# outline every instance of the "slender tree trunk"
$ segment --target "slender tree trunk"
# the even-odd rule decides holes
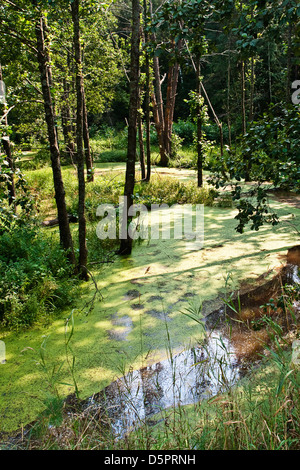
[[[253,55],[251,58],[251,69],[250,88],[250,101],[249,120],[251,122],[253,122],[254,116],[254,102],[255,82],[255,61]]]
[[[243,135],[245,135],[247,131],[246,116],[246,94],[245,73],[245,61],[242,61],[241,66],[241,101],[242,123],[242,131]],[[244,161],[245,177],[245,182],[250,182],[251,161],[248,157],[248,159]]]
[[[11,148],[11,144],[10,139],[8,135],[3,135],[2,138],[2,143],[8,164],[9,167],[11,171],[11,177],[8,181],[7,183],[8,191],[9,196],[8,197],[9,205],[14,205],[16,196],[15,188],[14,175],[14,166],[12,153]],[[0,81],[4,82],[3,81],[2,68],[0,63]],[[8,119],[6,114],[5,117],[4,122],[6,129],[8,125]],[[4,101],[3,108],[4,114],[6,110],[6,105]]]
[[[164,118],[163,100],[161,86],[160,68],[158,56],[153,58],[154,82],[154,93],[152,94],[153,114],[158,140],[159,145],[160,157],[161,161],[165,162],[165,144],[164,135],[165,131],[164,124],[165,123]]]
[[[154,108],[153,116],[158,137],[160,152],[160,166],[167,166],[172,152],[172,132],[176,97],[179,74],[179,64],[170,65],[168,73],[167,92],[165,110],[163,107],[163,102],[158,58],[156,56],[154,59],[155,85],[156,93],[152,95],[153,108]]]
[[[252,54],[250,61],[250,94],[249,115],[249,120],[252,124],[254,117],[254,102],[255,82],[255,59],[253,55]],[[253,7],[251,10],[251,19],[253,22],[254,11]]]
[[[63,136],[64,136],[65,150],[66,155],[72,163],[74,163],[75,145],[73,138],[72,125],[71,113],[69,100],[70,90],[69,85],[65,77],[63,80],[63,91],[61,113],[61,117]]]
[[[229,49],[228,58],[227,79],[227,119],[228,131],[229,147],[231,150],[232,142],[231,119],[231,104],[230,100],[231,94],[231,50],[230,52],[231,46],[231,34],[229,37]]]
[[[143,0],[144,10],[144,15],[145,33],[144,31],[146,48],[145,55],[145,66],[146,82],[145,89],[146,87],[145,94],[145,110],[146,132],[146,149],[147,171],[145,181],[149,183],[151,176],[151,146],[150,133],[151,129],[150,112],[150,62],[149,53],[147,49],[149,42],[149,35],[147,27],[148,27],[148,16],[149,12],[147,2],[147,0]]]
[[[42,20],[42,22],[44,38],[44,44],[45,58],[47,65],[47,71],[50,89],[51,91],[53,84],[52,70],[51,61],[50,51],[51,49],[51,44],[47,20],[43,15]],[[55,103],[53,100],[53,108],[55,127],[56,134],[58,145],[59,145],[58,131],[57,120]]]
[[[141,178],[143,182],[146,178],[146,174],[145,155],[144,142],[143,135],[144,131],[143,128],[143,124],[142,119],[140,114],[138,117],[138,128],[139,148],[139,153],[141,172]]]
[[[203,159],[202,136],[202,107],[200,102],[202,94],[201,81],[201,70],[200,57],[197,62],[197,77],[198,87],[197,91],[198,95],[197,116],[197,173],[198,187],[203,187]]]
[[[172,131],[175,105],[178,81],[179,73],[179,63],[170,64],[167,76],[167,94],[165,108],[164,105],[162,91],[162,82],[160,72],[160,65],[158,56],[154,56],[153,61],[155,92],[152,96],[153,109],[153,115],[158,138],[160,153],[160,165],[164,167],[168,166],[169,158],[172,152],[171,146],[172,140]],[[152,1],[150,0],[149,4],[150,8],[150,16],[152,16]],[[151,39],[155,42],[157,37],[153,34]],[[181,41],[176,46],[179,50],[181,46]],[[173,49],[175,52],[175,43],[173,40]]]
[[[47,125],[50,148],[53,177],[54,183],[56,204],[57,206],[59,226],[60,236],[60,241],[65,250],[67,250],[70,262],[75,265],[75,258],[71,233],[69,224],[69,220],[66,208],[65,197],[65,191],[62,178],[60,158],[60,153],[57,139],[57,135],[55,123],[55,115],[53,106],[50,86],[48,77],[52,75],[49,72],[50,65],[47,60],[48,55],[45,51],[44,37],[43,18],[40,18],[36,24],[35,30],[37,42],[37,57],[39,66],[41,83],[44,103],[46,123]]]
[[[85,157],[87,173],[87,182],[93,182],[94,180],[93,165],[93,160],[91,152],[90,144],[89,131],[88,125],[87,112],[85,94],[84,87],[83,89],[83,94],[82,92],[83,102],[83,138],[85,150]]]
[[[172,155],[172,134],[174,114],[176,97],[178,82],[179,74],[179,64],[175,63],[169,67],[168,77],[167,92],[165,112],[164,137],[165,146],[164,153],[163,157],[160,162],[161,166],[167,166],[169,159]],[[173,43],[173,49],[175,52],[175,46]]]
[[[291,100],[290,95],[291,97],[291,88],[292,76],[291,78],[292,72],[292,44],[293,26],[290,21],[288,28],[287,35],[287,42],[288,46],[287,55],[287,72],[286,93],[286,100],[287,104],[289,104]]]
[[[133,204],[133,197],[135,182],[135,170],[136,150],[137,144],[136,140],[137,136],[137,127],[139,96],[139,84],[140,66],[139,62],[140,58],[140,4],[139,0],[132,0],[132,26],[131,49],[131,61],[130,84],[130,100],[128,126],[128,148],[127,155],[126,176],[124,192],[125,199],[127,199],[127,203],[124,208],[122,233],[119,254],[124,255],[130,255],[132,251],[132,239],[128,233],[127,226],[127,216],[130,223],[132,217],[128,217],[128,210]]]
[[[271,104],[273,100],[272,80],[271,60],[271,53],[270,48],[270,44],[268,41],[268,75],[269,93],[269,103]]]
[[[81,278],[86,279],[88,278],[87,267],[87,259],[88,255],[86,241],[86,229],[85,206],[85,164],[83,144],[83,130],[84,126],[83,119],[84,100],[83,93],[83,80],[81,54],[80,34],[79,9],[80,0],[73,0],[71,7],[74,33],[74,45],[76,69],[76,85],[77,107],[76,132],[77,156],[78,180],[79,203],[78,206],[79,238],[79,271]]]
[[[8,181],[7,183],[8,193],[8,201],[10,206],[15,206],[16,193],[15,189],[14,174],[14,167],[12,154],[11,149],[11,145],[10,141],[9,136],[6,136],[2,137],[2,144],[6,155],[6,159],[8,163],[8,165],[11,171],[11,176]]]
[[[154,84],[154,92],[152,97],[152,101],[154,110],[154,117],[155,125],[158,137],[161,158],[164,158],[163,153],[164,155],[164,112],[163,99],[161,85],[160,65],[158,56],[154,55],[153,60]],[[151,19],[153,15],[153,7],[152,0],[149,0],[149,15]],[[152,37],[152,42],[156,42],[156,36],[153,32]]]
[[[144,140],[144,133],[142,117],[141,112],[140,110],[138,113],[138,130],[139,150],[139,155],[141,171],[141,177],[142,181],[144,181],[146,177],[145,157]],[[141,100],[139,95],[139,106],[138,105],[139,111],[141,107]],[[140,96],[141,94],[141,90],[139,90],[139,94]]]
[[[246,97],[245,78],[245,62],[246,61],[242,60],[241,65],[241,102],[242,122],[242,132],[244,136],[246,133]]]

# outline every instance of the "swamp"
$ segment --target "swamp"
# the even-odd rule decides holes
[[[300,100],[299,60],[300,12],[298,2],[166,0],[117,0],[104,3],[88,0],[2,1],[0,8],[0,450],[196,451],[209,450],[300,450],[300,240]]]

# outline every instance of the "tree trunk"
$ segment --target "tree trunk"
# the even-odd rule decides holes
[[[245,64],[244,60],[242,60],[241,65],[241,101],[242,123],[242,131],[243,135],[245,135],[247,130],[246,117],[246,95],[245,74]],[[245,181],[248,182],[250,181],[250,176],[251,162],[249,158],[244,162],[245,174]]]
[[[158,138],[160,153],[160,166],[167,167],[172,151],[172,132],[176,97],[179,73],[179,63],[170,64],[167,76],[167,88],[166,103],[164,108],[162,92],[162,82],[160,74],[160,65],[158,56],[154,56],[153,60],[154,80],[155,93],[152,95],[153,113],[154,120]],[[174,52],[176,46],[179,50],[181,47],[181,40],[175,47],[175,41],[173,41],[172,47]],[[152,16],[152,1],[150,0],[150,16]],[[157,41],[154,33],[152,37],[153,42]]]
[[[16,197],[14,177],[14,166],[12,154],[11,147],[10,139],[8,135],[3,135],[2,138],[2,143],[6,157],[7,162],[11,172],[11,177],[8,181],[7,183],[8,191],[9,196],[8,197],[9,205],[14,205]],[[3,81],[2,68],[0,63],[0,81],[4,82]],[[6,114],[4,121],[5,126],[7,127],[8,125],[8,119]],[[6,110],[6,105],[5,100],[3,106],[4,114]]]
[[[6,159],[8,163],[8,165],[11,171],[11,176],[8,180],[7,184],[8,192],[8,201],[10,206],[15,206],[16,194],[15,190],[14,173],[13,156],[12,158],[11,145],[10,140],[8,136],[4,136],[3,138],[2,136],[2,144],[6,155]]]
[[[164,162],[166,159],[165,155],[164,124],[164,117],[163,102],[161,86],[160,70],[159,59],[155,56],[153,59],[154,81],[155,87],[155,91],[152,95],[153,115],[156,130],[158,139],[160,155],[161,162]]]
[[[71,5],[74,34],[74,45],[76,69],[76,90],[77,104],[76,127],[77,162],[78,174],[78,189],[79,195],[78,212],[79,234],[79,272],[82,279],[88,279],[87,266],[87,259],[88,255],[86,241],[86,229],[85,206],[85,164],[83,144],[83,127],[84,129],[83,118],[84,101],[83,94],[83,80],[81,54],[80,34],[79,13],[79,6],[80,0],[74,0]]]
[[[139,99],[139,84],[140,66],[139,62],[140,56],[140,4],[139,0],[132,0],[132,26],[131,49],[131,61],[130,84],[130,100],[128,126],[128,148],[127,155],[126,176],[124,194],[127,203],[124,208],[122,233],[119,254],[124,255],[130,255],[132,251],[132,239],[129,234],[127,228],[127,219],[129,223],[131,219],[128,215],[128,209],[133,205],[133,197],[135,182],[135,171],[137,127]]]
[[[286,103],[289,104],[291,100],[290,95],[291,97],[291,87],[292,79],[291,75],[292,69],[292,44],[293,26],[290,21],[288,28],[287,35],[287,43],[288,47],[287,52],[287,63],[286,94]]]
[[[152,99],[154,108],[156,108],[153,115],[154,117],[156,129],[158,137],[160,152],[160,166],[167,167],[172,153],[172,132],[176,97],[179,73],[179,64],[177,63],[169,66],[167,81],[167,91],[165,108],[163,108],[163,100],[162,95],[159,62],[158,58],[154,58],[155,85],[156,93]]]
[[[145,32],[144,30],[146,48],[145,55],[145,70],[146,80],[145,89],[146,87],[145,94],[145,110],[146,132],[146,149],[147,171],[145,181],[149,183],[151,176],[151,147],[150,132],[151,128],[150,115],[150,62],[149,53],[147,49],[149,42],[149,33],[147,28],[148,26],[148,16],[149,12],[147,2],[147,0],[143,0],[144,8],[144,18]]]
[[[245,78],[245,64],[244,60],[242,60],[241,65],[241,102],[242,122],[242,132],[244,136],[246,133],[246,97]]]
[[[198,187],[203,187],[203,159],[202,136],[202,107],[200,102],[202,94],[201,81],[201,68],[200,59],[198,59],[197,66],[197,77],[198,87],[197,91],[198,95],[197,116],[197,175]]]
[[[273,100],[272,82],[272,78],[271,61],[271,57],[270,44],[268,41],[268,76],[269,94],[269,104],[271,104]]]
[[[253,122],[254,116],[254,102],[255,82],[255,63],[253,55],[251,58],[251,69],[250,88],[250,101],[249,120],[251,122]]]
[[[160,166],[167,166],[169,159],[172,155],[172,133],[174,114],[175,104],[177,89],[179,73],[179,64],[175,63],[169,67],[168,76],[167,91],[165,111],[164,136],[164,142],[165,144],[164,153],[161,159]],[[175,47],[173,44],[173,50]]]
[[[75,145],[73,138],[73,134],[71,114],[69,99],[70,90],[69,85],[65,77],[63,80],[63,91],[61,113],[61,120],[65,146],[65,151],[67,159],[73,164],[74,163]]]
[[[229,49],[228,58],[227,79],[227,115],[228,135],[228,145],[231,150],[232,142],[231,119],[231,105],[230,101],[231,91],[231,50],[231,35],[229,35],[229,43],[228,47]]]
[[[85,94],[84,87],[83,90],[83,138],[85,150],[85,157],[87,173],[87,182],[94,182],[93,165],[93,160],[91,152],[90,144],[89,131],[88,125],[87,112]]]
[[[56,202],[58,214],[60,237],[60,241],[65,250],[67,250],[70,262],[75,265],[75,257],[73,247],[73,243],[69,225],[69,221],[65,201],[65,191],[62,178],[60,158],[60,153],[57,138],[57,134],[55,124],[55,115],[53,106],[50,86],[48,77],[52,75],[49,72],[50,65],[47,61],[47,53],[45,52],[43,18],[40,18],[36,24],[35,29],[37,44],[37,53],[43,97],[50,149]]]
[[[141,180],[144,181],[146,177],[145,157],[144,140],[143,124],[142,117],[140,112],[138,112],[138,128],[139,148],[139,155],[141,171]]]

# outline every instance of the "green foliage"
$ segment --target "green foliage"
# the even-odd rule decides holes
[[[181,182],[172,178],[164,177],[164,178],[152,176],[150,183],[146,184],[141,183],[136,185],[134,197],[136,203],[141,203],[149,207],[152,204],[166,204],[170,205],[177,204],[204,204],[208,206],[213,205],[214,200],[217,196],[217,192],[208,187],[200,188],[197,187],[196,183],[192,182]]]
[[[245,226],[251,222],[251,230],[257,230],[266,223],[276,225],[280,222],[276,214],[271,212],[268,205],[268,188],[263,187],[264,182],[272,183],[273,187],[300,192],[300,172],[299,168],[300,158],[299,150],[300,146],[300,113],[297,107],[281,104],[272,105],[260,120],[253,122],[247,133],[242,137],[240,148],[235,151],[226,152],[222,160],[218,159],[212,162],[211,169],[214,174],[208,181],[218,189],[227,185],[229,180],[237,182],[232,193],[233,200],[237,202],[238,214],[236,218],[239,222],[236,231],[243,233]],[[246,177],[248,172],[252,181],[257,181],[245,198],[239,183]]]
[[[273,226],[279,225],[279,220],[277,215],[269,212],[269,207],[267,203],[267,191],[259,186],[250,192],[250,196],[256,197],[256,201],[241,198],[240,193],[240,188],[238,185],[233,193],[233,199],[235,200],[239,199],[239,203],[237,205],[239,212],[235,218],[240,222],[236,228],[237,232],[243,233],[245,226],[249,223],[251,223],[251,230],[258,231],[260,227],[267,223]]]
[[[9,168],[8,163],[3,156],[0,156],[0,235],[6,232],[10,232],[16,228],[23,226],[27,223],[29,219],[34,220],[36,206],[35,200],[30,193],[26,179],[19,169],[13,171]],[[7,183],[12,180],[13,177],[15,181],[16,197],[11,206],[9,203],[9,196]]]
[[[124,187],[124,179],[123,174],[116,172],[111,174],[98,177],[96,181],[87,185],[86,188],[86,201],[85,199],[86,216],[88,221],[92,222],[96,220],[96,211],[98,206],[104,203],[108,203],[117,205],[119,202],[119,197],[123,195]],[[75,187],[72,196],[67,197],[67,208],[69,213],[76,216],[78,215],[78,201],[77,190]]]
[[[183,139],[183,144],[186,145],[191,145],[193,144],[196,130],[195,124],[189,119],[190,120],[184,120],[180,119],[175,123],[173,125],[173,132],[177,135],[182,139]]]
[[[271,106],[269,112],[264,114],[261,120],[253,123],[249,129],[243,140],[242,151],[245,159],[251,162],[251,170],[253,179],[261,181],[272,181],[276,187],[298,191],[300,190],[300,168],[299,170],[300,156],[299,152],[300,144],[300,111],[294,106],[284,106],[282,104],[275,106]]]
[[[93,153],[95,162],[125,162],[127,155],[127,129],[118,130],[109,126],[103,126],[98,130],[93,130],[91,142],[91,149]]]
[[[0,238],[0,265],[2,273],[0,284],[0,322],[8,328],[18,330],[32,325],[38,320],[49,321],[52,314],[73,302],[72,293],[75,283],[70,278],[70,268],[65,253],[61,248],[57,240],[46,237],[42,232],[34,227],[24,226],[2,234]]]

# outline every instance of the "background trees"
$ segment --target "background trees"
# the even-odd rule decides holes
[[[201,0],[178,1],[144,0],[141,4],[140,26],[141,40],[139,100],[134,106],[138,109],[140,143],[134,151],[138,162],[138,147],[143,161],[145,148],[147,157],[147,174],[142,170],[142,178],[149,182],[152,161],[162,165],[172,164],[176,151],[176,142],[181,141],[195,145],[197,158],[184,158],[184,164],[198,169],[198,186],[204,184],[203,170],[207,169],[225,179],[236,177],[249,181],[257,178],[259,169],[261,179],[271,178],[276,185],[298,180],[293,178],[296,159],[297,110],[289,110],[291,102],[291,83],[299,77],[299,7],[296,1],[207,1]],[[64,189],[59,167],[66,163],[79,164],[82,193],[85,183],[93,180],[93,155],[90,139],[105,129],[121,129],[133,143],[130,102],[131,46],[132,2],[123,0],[105,4],[89,0],[81,0],[79,9],[80,51],[76,50],[74,39],[74,3],[67,0],[16,2],[3,0],[0,10],[1,57],[2,73],[7,86],[8,114],[3,125],[10,128],[10,142],[21,150],[32,148],[47,148],[53,165],[62,243],[75,264],[67,214],[64,205]],[[213,142],[216,150],[212,159],[206,156],[206,139]],[[150,143],[158,144],[159,158],[151,154]],[[79,75],[84,83],[79,106],[78,86]],[[260,135],[267,137],[260,146]],[[6,144],[5,138],[2,143],[4,152]],[[85,206],[81,198],[81,212]]]

